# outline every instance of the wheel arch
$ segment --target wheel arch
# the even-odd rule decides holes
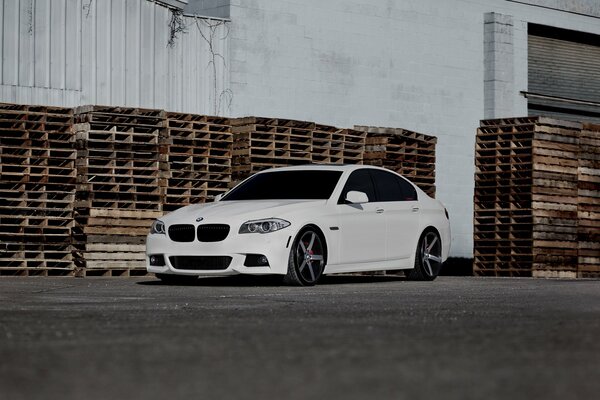
[[[432,231],[439,235],[441,238],[441,235],[439,229],[432,225],[428,225],[422,229],[422,232],[420,236],[421,237],[426,233],[430,231]]]
[[[449,228],[449,225],[447,230],[444,226],[426,225],[422,230],[418,243],[425,234],[430,231],[436,233],[439,237],[442,248],[442,257],[445,263],[448,257],[451,245],[451,240],[452,240]]]

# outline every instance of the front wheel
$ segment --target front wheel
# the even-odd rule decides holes
[[[325,261],[326,257],[324,241],[321,235],[316,229],[309,227],[301,231],[296,238],[291,249],[288,264],[288,271],[284,278],[284,283],[292,285],[303,286],[310,286],[315,285],[322,275],[325,265]]]
[[[429,230],[422,235],[419,241],[416,252],[414,269],[407,271],[405,276],[410,280],[433,281],[440,272],[442,265],[442,244],[439,236],[436,232]]]

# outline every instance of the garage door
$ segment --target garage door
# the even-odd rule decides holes
[[[600,122],[600,36],[596,35],[529,24],[528,51],[528,106],[530,115],[546,115],[573,120],[582,120]]]

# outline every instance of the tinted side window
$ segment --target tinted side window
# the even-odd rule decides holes
[[[394,177],[397,179],[403,193],[404,200],[407,201],[414,201],[418,200],[416,191],[414,187],[407,181],[405,179],[398,177]]]
[[[388,172],[383,171],[379,170],[370,170],[374,180],[378,196],[378,201],[384,202],[391,201],[400,201],[404,200],[404,196],[398,181],[398,177]]]
[[[234,189],[222,199],[223,201],[234,200],[288,199],[328,199],[331,195],[337,184],[342,173],[338,171],[306,170],[294,170],[290,171],[274,171],[257,174]]]
[[[367,170],[358,170],[351,173],[345,185],[339,200],[338,203],[341,204],[345,203],[346,194],[350,191],[358,191],[366,193],[368,197],[370,202],[376,201],[375,191],[370,174]]]

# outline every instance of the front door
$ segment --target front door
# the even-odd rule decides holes
[[[385,239],[386,231],[386,220],[376,200],[376,196],[372,180],[368,170],[357,170],[352,173],[348,179],[338,202],[339,230],[341,246],[339,256],[340,264],[348,265],[362,263],[369,261],[384,261],[386,257]],[[346,204],[345,199],[348,191],[359,191],[367,194],[370,202],[361,204]]]

